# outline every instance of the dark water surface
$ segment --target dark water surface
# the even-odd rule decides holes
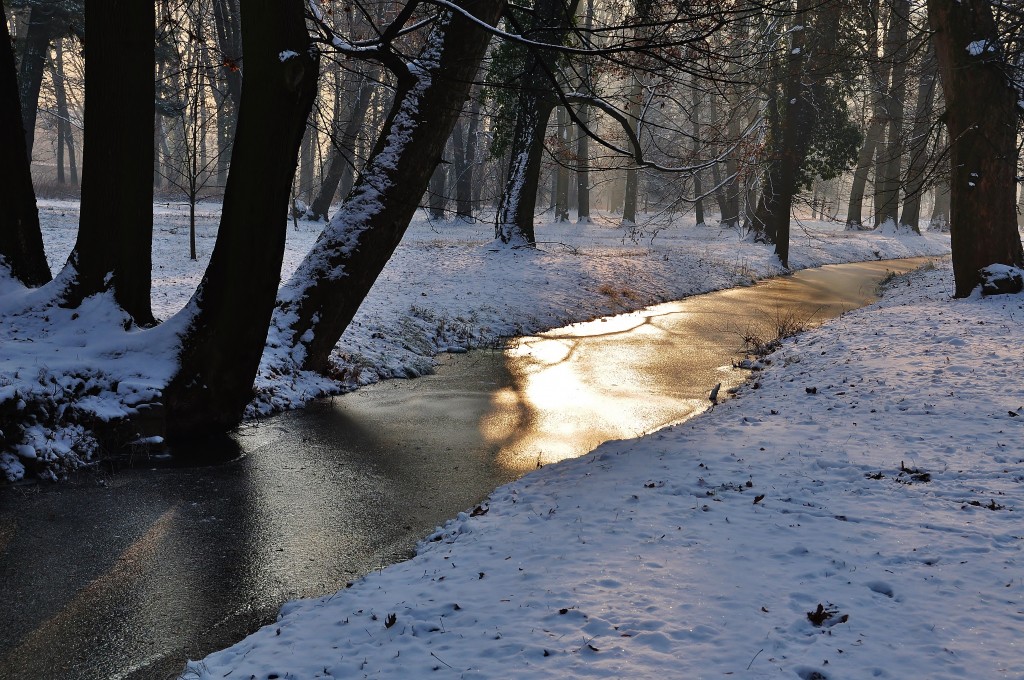
[[[925,263],[925,259],[829,266],[743,288],[710,294],[518,340],[505,353],[484,351],[445,357],[436,374],[410,381],[390,381],[248,426],[216,445],[234,461],[210,467],[139,466],[113,473],[88,471],[65,483],[0,487],[0,679],[175,678],[188,658],[196,659],[237,640],[274,617],[284,600],[333,592],[347,581],[409,556],[417,540],[441,523],[484,499],[493,489],[541,465],[588,452],[605,440],[637,436],[702,411],[712,385],[723,382],[722,394],[745,376],[731,367],[746,335],[770,336],[780,322],[810,323],[871,302],[877,282],[890,270],[907,271]]]

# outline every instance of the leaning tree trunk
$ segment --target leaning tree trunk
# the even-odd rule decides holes
[[[14,277],[29,286],[40,286],[52,278],[45,257],[24,132],[18,94],[18,84],[14,56],[5,14],[0,7],[0,168],[0,207],[0,266],[6,265]]]
[[[369,160],[352,192],[280,294],[267,349],[268,371],[288,371],[298,367],[322,371],[328,369],[330,353],[398,244],[417,208],[416,200],[425,189],[466,98],[489,41],[489,33],[459,13],[450,12],[438,20],[416,70],[403,71],[398,80],[394,102]],[[503,6],[486,0],[460,0],[457,4],[481,21],[494,26]]]
[[[284,251],[289,199],[305,124],[316,94],[319,62],[306,29],[303,0],[247,0],[242,17],[242,34],[247,57],[235,137],[217,241],[201,284],[175,323],[182,324],[180,368],[163,393],[169,435],[180,438],[214,432],[236,424],[252,394],[252,384],[257,371],[274,305]]]
[[[943,0],[928,0],[928,12],[946,103],[946,122],[950,139],[951,245],[956,297],[967,297],[981,281],[979,270],[990,264],[1024,265],[1024,254],[1016,222],[1016,133],[1018,122],[1017,103],[1021,98],[1007,78],[1001,42],[988,0],[964,0],[954,3]]]
[[[90,37],[85,44],[85,140],[79,232],[76,244],[61,275],[64,304],[75,308],[89,295],[112,288],[117,302],[140,326],[154,323],[150,299],[151,289],[153,129],[155,92],[155,44],[153,38],[156,16],[154,3],[131,0],[90,0],[86,7],[86,29]]]

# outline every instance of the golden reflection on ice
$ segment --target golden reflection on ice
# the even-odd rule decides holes
[[[859,263],[829,272],[813,270],[743,288],[655,306],[637,312],[574,325],[517,341],[504,355],[513,383],[494,394],[489,412],[481,419],[480,431],[486,441],[499,448],[496,462],[511,469],[524,470],[584,454],[606,440],[635,437],[686,419],[712,406],[707,396],[715,385],[721,382],[720,399],[744,380],[746,372],[733,368],[733,362],[743,354],[743,336],[773,338],[782,321],[808,327],[872,300],[875,284],[888,271],[908,271],[924,263],[919,259],[899,262]]]
[[[686,347],[694,340],[693,333],[678,334],[674,328],[663,327],[666,311],[673,316],[672,325],[685,322],[689,315],[684,310],[659,306],[641,312],[577,325],[522,339],[506,351],[506,360],[514,384],[495,393],[490,412],[481,420],[481,432],[487,441],[500,444],[498,464],[517,469],[527,469],[583,454],[606,440],[636,437],[688,417],[711,406],[706,396],[717,381],[733,387],[744,377],[727,362],[713,361],[710,366],[725,364],[721,369],[707,369],[708,354]],[[733,342],[718,353],[730,358],[738,349]]]

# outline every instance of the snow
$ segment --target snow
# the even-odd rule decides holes
[[[1024,676],[1024,536],[1018,515],[1024,508],[1024,388],[1019,379],[1024,363],[1018,342],[1024,295],[949,299],[954,283],[947,263],[892,282],[881,302],[785,342],[765,369],[733,399],[688,422],[635,440],[608,443],[580,458],[548,466],[496,491],[482,506],[461,514],[422,542],[414,559],[372,573],[332,596],[286,604],[277,621],[228,649],[191,664],[183,677],[456,678],[742,677],[747,678],[1018,678]]]
[[[190,665],[183,678],[490,678],[691,677],[798,678],[802,679],[1024,677],[1024,534],[1018,516],[1024,506],[1024,391],[1019,341],[1024,295],[949,299],[954,286],[948,263],[931,270],[893,280],[882,302],[787,341],[737,395],[695,419],[635,440],[607,443],[584,457],[547,466],[503,488],[423,539],[415,558],[369,574],[332,596],[286,604],[278,621],[239,643]],[[538,225],[539,250],[495,250],[490,224],[415,222],[340,344],[337,358],[364,381],[429,370],[433,352],[494,343],[500,338],[753,280],[779,271],[770,249],[744,240],[735,231],[653,222],[639,224],[635,243],[606,216],[590,224]],[[0,401],[17,404],[16,395],[36,382],[94,397],[96,412],[115,411],[157,386],[166,368],[152,342],[136,344],[139,332],[91,332],[118,325],[114,305],[102,295],[77,319],[2,281],[4,314]],[[794,230],[793,266],[945,252],[949,236],[844,232],[842,226],[812,222]],[[203,269],[187,257],[187,209],[175,205],[157,213],[154,306],[164,319],[182,307]],[[28,430],[26,438],[0,457],[7,475],[30,456],[77,456],[76,433]],[[61,262],[73,244],[76,205],[42,202],[43,220],[51,263]],[[314,224],[289,230],[286,276],[317,237]],[[204,209],[199,231],[200,252],[211,250],[216,214]],[[46,376],[27,379],[12,366],[33,357]],[[608,283],[635,293],[627,299],[599,292]],[[91,328],[87,319],[112,314]]]
[[[983,39],[982,40],[972,41],[966,48],[969,54],[976,57],[982,55],[985,51],[996,52],[996,46],[987,40]]]

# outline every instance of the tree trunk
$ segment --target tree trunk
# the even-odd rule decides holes
[[[933,113],[933,105],[937,74],[933,49],[929,46],[921,64],[914,121],[910,142],[910,161],[905,184],[905,199],[899,224],[907,226],[920,234],[920,213],[921,201],[925,188],[925,178],[929,160],[928,152]]]
[[[140,325],[154,324],[150,303],[153,190],[152,184],[155,84],[154,74],[155,52],[155,4],[130,0],[90,0],[86,8],[86,29],[90,35],[85,45],[85,147],[79,232],[76,244],[60,277],[64,283],[64,303],[75,308],[86,297],[112,287],[116,301]]]
[[[300,149],[299,181],[297,194],[304,197],[307,205],[312,202],[315,155],[314,150],[315,122],[312,115],[307,122]]]
[[[864,230],[863,209],[868,175],[875,166],[875,156],[884,135],[885,112],[883,106],[885,94],[888,88],[889,64],[884,58],[879,58],[879,26],[881,11],[881,3],[877,0],[870,0],[861,16],[863,29],[867,39],[868,85],[872,94],[868,126],[859,155],[851,186],[846,225],[847,230]]]
[[[479,95],[471,95],[472,101],[465,133],[463,158],[464,156],[465,171],[459,174],[456,190],[457,194],[457,216],[465,220],[473,220],[475,204],[473,193],[475,185],[483,181],[483,177],[477,177],[478,139],[481,116]]]
[[[394,101],[372,154],[350,195],[280,294],[268,344],[269,370],[328,369],[330,353],[401,239],[418,205],[408,197],[421,197],[462,107],[489,41],[489,33],[459,13],[445,12],[438,21],[420,58],[418,71],[406,71],[399,74]],[[459,0],[457,4],[482,22],[495,25],[503,5],[482,0]]]
[[[846,226],[847,230],[859,230],[864,227],[862,212],[868,174],[872,168],[876,149],[878,148],[884,125],[880,119],[872,119],[864,139],[863,145],[860,151],[856,168],[853,177],[849,199]]]
[[[943,0],[928,0],[928,14],[946,102],[946,121],[950,139],[951,245],[956,297],[967,297],[981,281],[979,269],[992,264],[1024,266],[1024,254],[1016,224],[1016,133],[1018,122],[1017,102],[1021,98],[1007,78],[1000,37],[993,18],[991,4],[986,0],[964,0],[954,3]]]
[[[310,207],[309,218],[315,220],[327,220],[330,207],[341,186],[341,195],[345,197],[350,189],[357,156],[356,149],[360,130],[363,128],[379,74],[377,67],[372,67],[368,72],[360,75],[354,98],[349,110],[349,118],[343,127],[337,126],[333,135],[327,170],[322,180],[320,188]]]
[[[447,202],[446,191],[446,184],[448,164],[442,159],[436,166],[428,184],[428,198],[429,214],[432,219],[437,220],[443,220],[445,217],[445,210]]]
[[[740,202],[739,162],[735,151],[726,158],[725,164],[727,175],[723,189],[723,198],[721,222],[731,228],[739,227]],[[739,140],[741,133],[741,127],[738,109],[729,113],[728,132],[729,140]]]
[[[53,26],[54,20],[52,10],[45,2],[32,6],[26,34],[24,39],[20,63],[20,102],[26,151],[30,159],[33,150],[35,129],[38,107],[38,100],[45,68],[46,59],[54,30]]]
[[[700,153],[701,137],[700,109],[702,94],[696,86],[696,78],[694,78],[694,85],[691,90],[693,136],[692,143],[693,159],[697,159]],[[695,223],[700,226],[705,224],[704,208],[702,195],[703,189],[700,172],[696,171],[693,176],[693,182],[695,198]]]
[[[235,112],[240,104],[242,81],[242,65],[243,49],[239,0],[214,0],[213,6],[218,48],[221,54],[221,66],[223,78],[227,84],[228,95],[235,107]]]
[[[631,162],[625,173],[626,180],[624,193],[622,223],[627,225],[636,224],[638,186],[639,182],[639,171]],[[643,104],[643,92],[641,82],[633,75],[629,94],[627,100],[625,110],[631,130],[636,135],[640,127]]]
[[[467,158],[466,127],[464,120],[458,120],[454,128],[451,142],[453,153],[453,169],[455,176],[455,192],[456,218],[469,220],[472,216],[471,186],[472,180],[472,162]]]
[[[532,48],[528,53],[519,91],[517,107],[518,114],[510,148],[512,149],[505,186],[501,196],[497,214],[495,236],[501,242],[518,246],[535,244],[534,216],[547,121],[557,102],[549,74],[555,72],[555,55]],[[573,24],[578,0],[572,0],[564,4],[559,0],[538,0],[535,4],[528,32],[535,42],[561,45]]]
[[[257,371],[273,309],[284,250],[289,199],[305,125],[316,94],[319,62],[306,30],[303,0],[247,0],[242,19],[242,32],[247,59],[234,144],[217,241],[202,282],[181,315],[185,328],[181,337],[180,369],[164,391],[168,434],[180,438],[210,433],[237,424],[252,393],[252,383]],[[295,55],[283,60],[277,56],[287,51]]]
[[[29,155],[26,151],[22,112],[20,108],[15,61],[5,13],[0,6],[0,165],[3,169],[0,185],[0,246],[0,266],[6,265],[12,276],[28,286],[38,286],[50,282],[51,276],[45,257],[31,175]]]
[[[839,13],[829,6],[821,5],[812,11],[814,0],[798,0],[787,58],[781,131],[773,150],[773,158],[755,217],[755,226],[763,229],[768,241],[774,244],[776,253],[783,267],[788,267],[789,241],[792,200],[798,190],[797,173],[807,156],[816,120],[816,102],[820,99],[823,83],[833,66],[834,57],[827,52],[835,43],[839,28]]]
[[[242,78],[242,49],[239,0],[214,0],[213,8],[218,48],[221,60],[220,76],[227,87],[227,98],[221,101],[217,111],[217,137],[218,145],[217,168],[217,184],[224,187],[227,178],[231,147],[234,137],[241,92]]]
[[[590,107],[584,103],[577,109],[578,129],[576,148],[576,183],[577,205],[577,224],[587,224],[591,222],[591,215],[589,175],[590,158],[589,143],[589,136],[584,128],[588,128],[591,122],[590,117]],[[589,60],[584,60],[581,69],[581,89],[588,94],[593,92],[591,66]],[[593,26],[594,12],[594,0],[587,0],[587,6],[584,22],[584,34],[589,40]]]
[[[557,122],[557,140],[556,147],[553,151],[556,161],[555,170],[554,222],[569,222],[569,165],[571,161],[571,155],[569,151],[569,127],[568,114],[563,107],[558,107],[556,116]]]
[[[886,59],[891,71],[891,82],[884,100],[884,106],[887,128],[885,145],[877,148],[880,166],[879,183],[875,192],[876,226],[888,222],[897,225],[902,174],[901,170],[904,147],[903,129],[909,47],[907,41],[909,29],[910,0],[891,0],[890,26],[886,36]]]

